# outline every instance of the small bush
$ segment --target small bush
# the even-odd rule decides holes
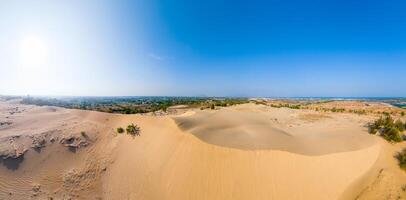
[[[385,122],[385,119],[382,117],[381,117],[377,120],[376,120],[374,124],[375,124],[375,126],[379,127],[384,126]]]
[[[401,135],[399,130],[394,127],[389,127],[391,128],[385,128],[383,135],[384,138],[389,141],[394,142],[401,142],[403,139]]]
[[[399,114],[401,114],[401,116],[405,116],[405,112],[403,111]]]
[[[117,133],[121,133],[119,134],[124,133],[124,129],[122,127],[118,127],[120,128],[117,128]]]
[[[395,123],[394,124],[395,129],[396,128],[401,132],[403,132],[405,127],[404,126],[403,122],[402,121],[398,119],[398,121],[397,119]]]
[[[140,129],[137,125],[131,124],[132,125],[128,125],[128,127],[126,129],[127,134],[129,134],[133,136],[140,136]]]
[[[288,107],[291,109],[299,109],[302,107],[299,105],[289,105]]]
[[[215,109],[215,105],[213,104],[211,104],[210,107],[213,111]]]
[[[368,126],[369,130],[368,130],[370,134],[375,134],[379,131],[383,137],[387,140],[391,142],[399,142],[403,141],[403,135],[402,133],[405,129],[403,122],[399,119],[395,122],[393,118],[389,115],[383,115],[385,116],[381,117],[372,123],[371,122]]]
[[[406,170],[406,149],[403,149],[403,151],[398,153],[398,155],[396,156],[399,162],[399,165],[402,169]]]
[[[385,121],[386,120],[382,117],[380,117],[380,118],[376,120],[372,123],[369,123],[368,125],[368,129],[369,127],[368,132],[371,134],[375,134],[384,127]]]
[[[394,126],[394,122],[393,118],[389,115],[384,119],[384,126],[387,127],[393,127]]]

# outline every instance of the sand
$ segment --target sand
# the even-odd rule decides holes
[[[366,128],[358,125],[365,123],[360,119],[354,120],[348,115],[331,116],[306,112],[297,113],[285,108],[277,109],[254,105],[246,105],[244,110],[237,110],[233,108],[227,108],[220,111],[211,111],[199,112],[193,116],[185,116],[173,117],[178,126],[185,132],[191,133],[200,139],[210,144],[247,150],[264,150],[269,149],[286,151],[298,154],[311,155],[319,155],[363,149],[376,143],[376,138],[370,137],[365,133]]]
[[[374,117],[366,115],[360,115],[341,113],[319,113],[315,111],[277,108],[261,105],[247,104],[214,110],[193,110],[174,115],[151,116],[147,115],[125,115],[47,107],[21,105],[16,102],[0,102],[0,122],[11,122],[0,127],[0,152],[10,157],[2,160],[0,168],[0,199],[100,199],[356,199],[394,199],[406,197],[402,187],[406,182],[406,173],[400,170],[393,156],[404,144],[392,145],[376,136],[368,134],[365,124]],[[134,137],[124,134],[117,134],[114,129],[127,126],[130,122],[141,126],[141,136]]]

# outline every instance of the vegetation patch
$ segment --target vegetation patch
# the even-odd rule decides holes
[[[292,109],[300,109],[301,107],[301,105],[299,104],[283,104],[279,103],[281,104],[271,104],[271,107],[280,108],[284,107]]]
[[[344,112],[347,111],[343,108],[339,108],[333,107],[331,110],[331,112]]]
[[[127,134],[134,136],[140,136],[140,127],[136,125],[135,126],[132,122],[132,124],[128,125],[126,129]]]
[[[399,162],[399,166],[404,170],[406,170],[406,149],[403,149],[403,151],[399,152],[397,156],[395,157],[397,158]]]
[[[124,133],[125,130],[121,127],[119,127],[116,129],[117,133],[121,133],[119,134]]]
[[[389,128],[385,130],[384,129],[383,137],[387,140],[391,142],[399,142],[403,141],[403,139],[399,130],[394,127],[390,127],[392,128]]]
[[[403,141],[403,133],[405,126],[405,124],[400,120],[399,119],[395,121],[394,120],[390,115],[384,115],[372,123],[368,124],[369,129],[369,133],[374,134],[375,134],[379,133],[382,137],[391,142],[399,142]]]

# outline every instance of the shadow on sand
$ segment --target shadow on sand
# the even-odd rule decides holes
[[[21,156],[17,158],[8,158],[4,159],[0,158],[0,163],[8,169],[13,171],[17,170],[20,166],[20,165],[24,160],[24,155]]]

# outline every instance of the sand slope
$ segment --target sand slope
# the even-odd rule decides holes
[[[220,147],[204,143],[191,135],[186,134],[176,130],[177,126],[173,122],[165,121],[161,123],[156,123],[153,129],[144,129],[151,135],[135,140],[122,139],[119,149],[122,151],[106,176],[106,183],[105,190],[109,191],[105,196],[110,198],[114,197],[136,199],[335,199],[349,186],[351,182],[359,177],[369,169],[376,160],[380,149],[379,145],[374,145],[365,149],[349,152],[318,156],[306,156],[287,152],[262,150],[254,151],[247,151]],[[161,134],[151,134],[159,131],[159,127],[172,126],[173,133]]]

